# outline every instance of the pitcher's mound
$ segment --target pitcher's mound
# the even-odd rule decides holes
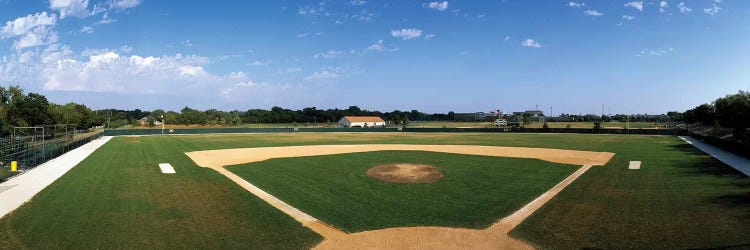
[[[381,165],[371,168],[367,172],[367,176],[387,182],[396,183],[432,183],[444,177],[443,173],[441,173],[439,169],[431,165],[415,164],[399,163],[397,164],[393,164]]]

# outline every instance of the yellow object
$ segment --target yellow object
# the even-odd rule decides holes
[[[16,172],[17,170],[17,161],[12,161],[11,164],[11,170],[12,172]]]

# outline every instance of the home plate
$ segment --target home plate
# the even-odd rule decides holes
[[[162,173],[168,174],[172,174],[176,173],[176,172],[172,166],[168,163],[160,163],[159,165],[159,169],[160,167]]]
[[[641,161],[631,161],[630,160],[628,169],[640,169],[641,163]]]

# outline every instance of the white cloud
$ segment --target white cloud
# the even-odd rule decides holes
[[[68,16],[72,16],[80,18],[84,18],[89,16],[93,13],[87,9],[89,0],[50,0],[50,9],[54,10],[58,10],[60,13],[60,20]]]
[[[665,10],[665,9],[669,7],[668,2],[666,1],[660,1],[659,4],[659,11],[663,13]]]
[[[110,19],[109,12],[105,12],[102,16],[102,19],[95,24],[108,24],[116,22],[116,20],[111,18]]]
[[[288,68],[287,67],[286,72],[290,73],[301,72],[302,70],[301,68],[297,67],[290,67],[292,68]]]
[[[144,94],[158,93],[162,94],[179,93],[187,89],[204,88],[203,91],[211,91],[209,86],[226,81],[231,77],[219,77],[206,72],[203,65],[208,62],[207,58],[195,56],[185,56],[178,54],[171,56],[154,57],[150,56],[144,57],[136,55],[128,56],[123,56],[113,51],[90,55],[85,59],[80,60],[66,54],[46,53],[50,56],[42,57],[41,63],[44,69],[41,73],[44,90],[108,92]],[[53,46],[51,51],[55,51]]]
[[[0,38],[3,39],[18,37],[18,39],[13,42],[13,48],[17,50],[21,50],[25,48],[33,47],[55,43],[58,41],[58,34],[51,29],[55,26],[57,18],[55,14],[48,15],[45,11],[41,13],[31,14],[24,17],[20,17],[12,21],[8,21],[0,30]]]
[[[22,17],[17,18],[13,21],[8,21],[5,26],[0,29],[0,37],[5,38],[9,38],[18,36],[22,36],[32,32],[36,28],[42,26],[55,26],[57,18],[55,14],[48,15],[47,12],[42,12],[40,13],[32,14]]]
[[[636,9],[640,11],[643,11],[644,6],[642,1],[632,1],[625,4],[623,5],[626,7],[631,7]]]
[[[309,81],[324,80],[329,80],[336,79],[340,77],[340,74],[338,73],[326,70],[315,72],[313,74],[305,78],[305,79]]]
[[[269,61],[262,61],[256,60],[254,61],[253,61],[247,64],[249,66],[265,66],[269,64],[271,62]]]
[[[34,47],[44,45],[52,44],[58,42],[58,37],[57,32],[50,31],[45,25],[37,27],[29,33],[21,37],[13,43],[13,47],[17,50],[21,50],[25,48]]]
[[[712,7],[710,8],[706,8],[705,7],[704,12],[709,15],[714,15],[718,13],[722,8],[719,7],[714,3]]]
[[[363,5],[367,3],[367,1],[363,0],[352,0],[348,2],[350,5],[355,6],[359,6]]]
[[[599,12],[596,10],[586,10],[585,12],[584,10],[584,14],[588,16],[601,16],[605,14]]]
[[[423,3],[423,7],[437,10],[439,11],[443,11],[447,9],[448,7],[448,1],[439,2],[435,1],[436,2]]]
[[[185,47],[192,47],[193,45],[191,41],[192,40],[184,40],[186,41],[182,41],[181,44]]]
[[[322,4],[320,6],[316,8],[316,7],[305,6],[298,8],[298,14],[304,16],[316,16],[328,14]]]
[[[670,48],[666,49],[655,49],[657,50],[649,49],[643,49],[638,53],[633,56],[635,56],[639,57],[646,56],[659,56],[666,55],[666,54],[674,52],[674,50],[673,48]]]
[[[511,39],[511,37],[510,36],[506,36],[504,39],[504,41],[507,41]]]
[[[68,46],[57,43],[42,49],[29,50],[0,56],[0,79],[26,84],[22,86],[43,91],[66,91],[112,93],[120,93],[124,95],[115,95],[113,101],[128,103],[145,95],[156,95],[168,98],[189,99],[198,103],[239,103],[264,106],[278,105],[279,101],[288,100],[300,101],[296,105],[321,101],[334,97],[329,95],[312,97],[308,84],[272,84],[252,79],[243,72],[235,72],[224,75],[213,74],[205,67],[210,62],[209,58],[194,55],[184,56],[180,54],[159,56],[137,55],[125,55],[117,50],[105,49],[91,49],[88,56],[81,56],[82,53],[73,53]],[[328,73],[321,71],[310,80],[332,79],[343,75],[338,70],[328,68]],[[313,87],[335,89],[334,85],[316,85]],[[90,96],[90,94],[82,93],[71,95]]]
[[[94,32],[94,29],[90,26],[83,26],[80,30],[81,33],[85,33],[90,34]]]
[[[681,13],[691,12],[693,10],[687,6],[684,2],[680,2],[678,5],[678,9],[679,9]]]
[[[627,15],[623,15],[622,18],[625,20],[631,21],[635,19],[637,17]]]
[[[375,17],[375,13],[369,12],[367,10],[363,9],[360,12],[349,16],[349,18],[360,21],[365,22],[370,22],[374,21]]]
[[[568,6],[571,7],[577,8],[585,6],[585,3],[583,2],[579,3],[575,2],[572,2],[572,1],[568,3]]]
[[[308,36],[308,33],[301,33],[295,36],[298,38],[303,38]]]
[[[315,58],[323,58],[327,59],[336,58],[341,56],[345,53],[342,51],[329,50],[329,51],[321,53],[317,53],[312,56]]]
[[[125,53],[130,53],[134,51],[135,50],[131,47],[127,45],[124,45],[119,48],[119,50],[120,52]]]
[[[143,0],[111,0],[109,3],[109,9],[116,10],[123,10],[135,7],[141,4]]]
[[[247,79],[248,77],[245,72],[240,71],[238,72],[232,72],[227,76],[232,79],[243,80]]]
[[[379,40],[378,42],[373,44],[369,46],[368,46],[367,50],[378,51],[382,51],[386,48],[385,47],[383,43],[383,40]]]
[[[422,33],[422,30],[416,29],[410,28],[412,29],[391,30],[391,35],[394,37],[400,38],[404,40],[408,40],[420,37]]]
[[[520,44],[524,47],[538,48],[542,47],[542,45],[534,40],[532,39],[526,39]]]
[[[424,37],[424,39],[429,40],[437,36],[434,34],[426,34]]]

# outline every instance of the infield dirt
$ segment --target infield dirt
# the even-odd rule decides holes
[[[371,168],[366,172],[367,176],[378,179],[382,181],[394,183],[432,183],[444,177],[444,174],[437,168],[431,165],[404,163],[393,164],[379,165]]]
[[[223,174],[244,188],[324,237],[326,239],[314,248],[318,249],[497,249],[533,249],[531,245],[507,235],[510,231],[594,165],[604,165],[613,157],[615,153],[537,148],[461,145],[421,145],[399,144],[364,144],[362,145],[325,145],[249,148],[198,151],[186,153],[197,165],[214,169]],[[500,220],[485,230],[441,227],[410,227],[392,228],[348,234],[313,217],[284,202],[225,169],[224,166],[242,164],[277,158],[298,157],[378,151],[387,150],[416,151],[428,151],[446,153],[539,159],[551,162],[584,166],[549,190],[512,214]]]

